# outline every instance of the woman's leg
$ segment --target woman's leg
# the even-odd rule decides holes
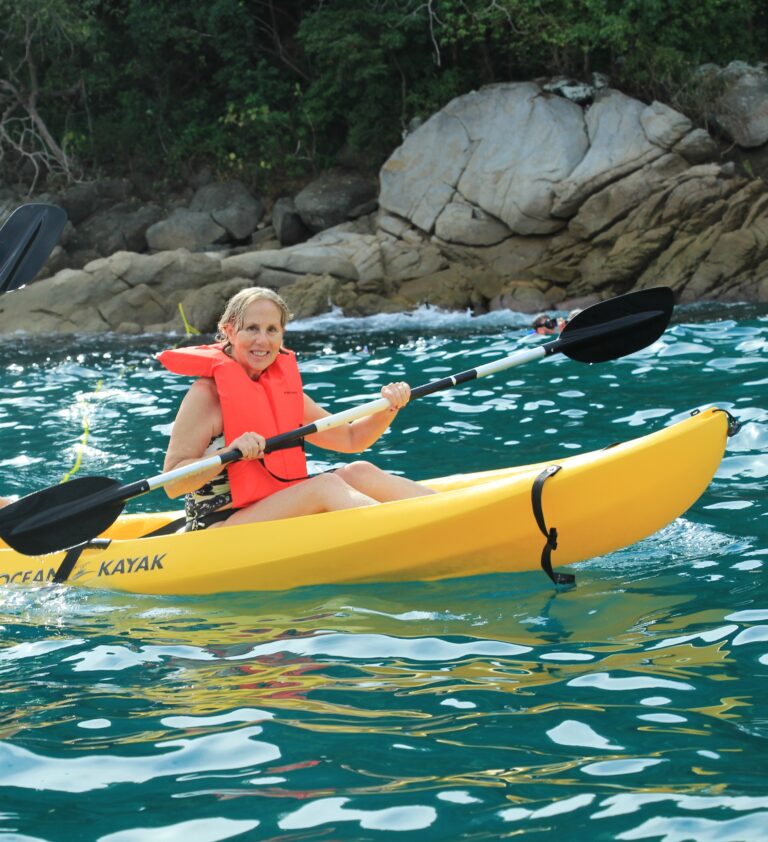
[[[343,479],[347,484],[361,493],[379,502],[387,502],[432,494],[435,492],[423,485],[409,479],[391,474],[366,461],[356,461],[337,470],[335,474]]]
[[[209,528],[281,519],[376,504],[376,500],[349,485],[335,472],[316,476],[275,493],[266,498],[237,511],[225,521]]]

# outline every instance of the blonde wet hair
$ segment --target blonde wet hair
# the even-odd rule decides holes
[[[216,335],[216,340],[229,345],[224,326],[231,325],[238,331],[243,327],[246,309],[254,302],[264,300],[272,302],[279,308],[281,327],[285,328],[292,315],[284,299],[271,289],[260,287],[249,287],[240,291],[230,298],[218,323],[218,331]]]

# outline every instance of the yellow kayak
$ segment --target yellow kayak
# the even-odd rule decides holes
[[[425,481],[439,493],[431,496],[285,520],[193,532],[141,537],[178,517],[178,512],[123,515],[104,534],[103,546],[80,550],[67,582],[77,586],[138,593],[180,595],[256,590],[279,590],[322,584],[427,580],[538,569],[547,540],[541,528],[556,529],[556,548],[550,547],[552,566],[568,565],[625,547],[659,530],[686,511],[706,489],[723,457],[728,429],[728,414],[712,407],[657,432],[601,450],[536,464]],[[53,580],[67,553],[61,552],[37,557],[22,555],[0,542],[0,585],[38,586]],[[534,514],[534,498],[539,497],[541,526]],[[544,473],[553,464],[560,470]]]

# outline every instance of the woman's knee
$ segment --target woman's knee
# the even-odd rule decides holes
[[[326,499],[343,493],[349,489],[348,485],[341,476],[337,472],[320,474],[309,479],[306,484],[311,490],[314,495],[321,499]]]
[[[358,481],[377,476],[382,474],[381,470],[371,463],[363,460],[358,460],[344,466],[336,470],[335,475],[339,477],[344,481],[354,486]]]

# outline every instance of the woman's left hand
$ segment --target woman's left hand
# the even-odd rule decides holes
[[[404,407],[410,400],[411,389],[408,383],[400,381],[401,382],[391,383],[381,389],[381,395],[389,401],[390,405],[390,411],[395,412]]]

